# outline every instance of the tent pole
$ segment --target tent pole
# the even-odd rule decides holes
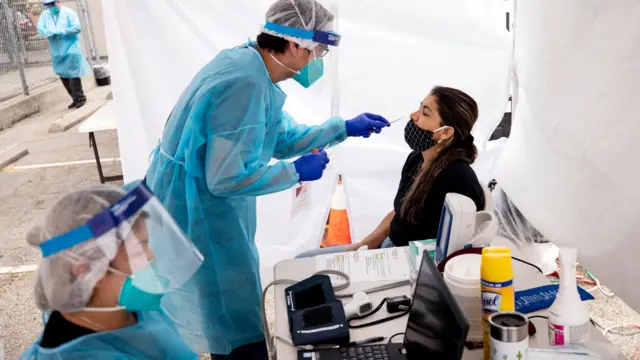
[[[331,117],[339,116],[340,112],[340,93],[339,70],[339,47],[337,47],[332,55],[333,69],[332,81],[331,82],[332,86],[331,107]],[[338,6],[335,2],[331,4],[330,9],[334,16],[334,27],[335,31],[339,33],[339,19]]]

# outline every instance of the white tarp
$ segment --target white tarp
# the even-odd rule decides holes
[[[480,106],[480,119],[474,131],[480,144],[486,141],[501,118],[508,96],[511,39],[505,28],[504,0],[405,0],[391,1],[337,0],[332,2],[322,1],[327,6],[337,6],[339,31],[343,36],[338,58],[334,50],[327,61],[327,74],[321,82],[307,90],[290,81],[281,84],[289,96],[285,108],[301,123],[318,124],[331,114],[332,93],[339,94],[340,115],[347,118],[366,111],[379,113],[391,119],[410,114],[435,84],[461,88],[474,97]],[[254,39],[263,23],[270,0],[205,1],[197,0],[103,0],[115,100],[120,114],[118,130],[125,180],[141,179],[148,165],[148,156],[160,137],[166,118],[183,90],[195,73],[221,50]],[[350,140],[331,151],[333,171],[313,187],[313,200],[308,211],[291,221],[291,191],[259,198],[257,244],[259,245],[263,266],[267,267],[302,250],[316,247],[321,239],[317,230],[322,228],[337,173],[344,174],[354,240],[359,240],[368,234],[391,208],[402,165],[408,152],[402,133],[403,124],[398,123],[394,128],[373,140]],[[293,236],[291,230],[299,226],[302,231]],[[334,75],[339,62],[339,76]]]
[[[528,220],[556,245],[578,247],[578,259],[634,309],[640,309],[640,287],[636,286],[640,267],[637,257],[640,252],[640,188],[637,183],[640,178],[638,135],[640,131],[640,0],[563,0],[522,0],[517,3],[515,46],[517,87],[512,134],[497,163],[495,173],[499,183]]]

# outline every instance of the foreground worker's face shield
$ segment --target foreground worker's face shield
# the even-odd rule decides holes
[[[202,264],[203,258],[195,246],[184,234],[173,219],[145,185],[140,184],[117,202],[90,219],[82,226],[45,242],[40,245],[44,257],[59,256],[91,269],[107,267],[111,270],[129,276],[131,286],[140,291],[157,294],[180,288],[188,280],[192,277]]]

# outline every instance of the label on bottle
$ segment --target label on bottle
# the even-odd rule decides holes
[[[524,359],[527,350],[529,346],[529,337],[519,342],[503,342],[493,338],[490,339],[491,356],[490,360],[501,360],[505,359],[512,360],[520,360]]]
[[[498,293],[483,291],[482,294],[482,309],[485,314],[490,313],[495,313],[500,311],[500,307],[502,302],[502,294]]]
[[[589,322],[580,325],[572,326],[566,326],[549,322],[549,344],[552,346],[558,346],[576,344],[582,343],[588,340],[589,336]]]
[[[503,292],[508,291],[513,292],[512,286],[514,282],[511,280],[503,282],[494,282],[483,280],[481,281],[482,289],[482,309],[485,314],[495,313],[504,310],[513,310],[511,309],[501,309],[503,297]]]

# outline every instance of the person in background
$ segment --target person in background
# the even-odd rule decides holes
[[[204,255],[204,264],[191,282],[195,294],[182,293],[168,294],[167,305],[179,312],[175,322],[181,334],[198,353],[211,353],[214,359],[268,359],[260,312],[261,290],[259,256],[255,242],[256,226],[256,197],[288,189],[303,181],[313,181],[320,178],[329,160],[324,150],[312,154],[314,149],[338,144],[349,137],[367,137],[390,124],[380,116],[365,113],[350,120],[335,117],[318,126],[301,125],[282,110],[287,96],[277,84],[291,78],[307,89],[323,76],[323,59],[330,47],[339,45],[340,36],[332,31],[333,15],[316,0],[278,0],[268,10],[263,32],[258,35],[257,41],[222,51],[195,76],[176,104],[166,123],[160,143],[154,153],[145,181]],[[281,160],[303,155],[295,162],[281,161],[271,163],[272,158]]]
[[[447,193],[459,193],[472,199],[478,210],[483,210],[485,202],[483,190],[474,171],[470,165],[476,160],[477,152],[471,131],[478,117],[478,106],[474,99],[460,90],[437,86],[432,89],[430,93],[420,104],[418,110],[412,113],[405,129],[405,140],[412,150],[403,167],[400,183],[393,205],[394,209],[385,217],[374,231],[360,242],[350,245],[316,249],[299,254],[296,258],[302,258],[343,251],[352,251],[366,245],[370,249],[384,248],[398,246],[407,246],[410,241],[433,239],[437,237],[443,204]]]
[[[47,9],[43,11],[38,21],[37,26],[38,33],[42,36],[48,38],[50,47],[50,53],[52,60],[54,72],[59,76],[66,89],[73,101],[67,108],[79,108],[85,105],[86,99],[82,86],[81,77],[91,74],[90,66],[84,56],[79,43],[79,34],[81,31],[81,26],[77,14],[72,10],[66,7],[60,5],[60,2],[56,0],[44,0],[43,4]]]
[[[43,332],[37,341],[22,355],[21,359],[66,359],[175,359],[196,360],[200,358],[179,337],[167,314],[160,310],[160,303],[165,293],[181,286],[202,263],[202,259],[192,243],[183,236],[171,218],[143,184],[135,187],[128,193],[116,187],[99,185],[69,193],[60,198],[49,210],[42,223],[34,227],[27,235],[27,241],[42,251],[43,257],[36,274],[35,299],[38,308],[49,315]],[[175,252],[169,258],[156,258],[155,253],[167,241]],[[157,241],[160,236],[164,241]]]

